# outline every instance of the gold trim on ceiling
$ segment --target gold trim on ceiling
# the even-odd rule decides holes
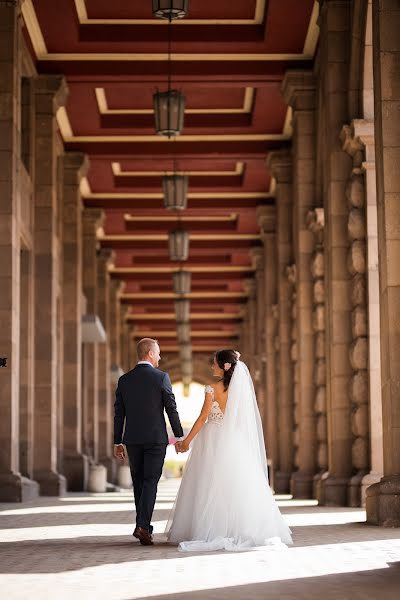
[[[162,177],[166,175],[175,175],[175,174],[191,176],[222,176],[220,177],[229,176],[239,176],[243,175],[244,169],[244,162],[237,162],[234,171],[123,171],[119,162],[112,162],[112,172],[115,177],[148,177],[157,176]]]
[[[243,106],[239,108],[203,108],[199,109],[189,108],[185,108],[185,114],[247,114],[251,112],[254,99],[255,90],[251,87],[246,87],[244,97]],[[154,114],[153,108],[145,109],[109,109],[104,88],[95,88],[95,93],[98,109],[101,115],[137,115]]]
[[[82,197],[86,199],[162,199],[164,197],[162,192],[147,192],[143,193],[135,192],[91,192],[87,178],[83,178],[81,182],[81,189],[80,189]],[[244,198],[261,199],[270,197],[270,192],[188,192],[188,199],[201,199],[205,198],[226,199],[240,199]],[[82,184],[83,179],[86,181]]]
[[[121,300],[150,300],[163,299],[174,300],[181,299],[182,295],[171,292],[158,292],[150,293],[143,292],[139,293],[125,293],[120,296]],[[213,298],[211,299],[247,298],[248,294],[245,292],[220,292],[213,290],[206,292],[192,292],[183,296],[187,299],[198,299]]]
[[[75,5],[80,25],[166,25],[167,22],[156,18],[148,19],[111,19],[113,18],[99,19],[89,18],[88,15],[85,0],[75,0]],[[255,13],[253,19],[190,19],[176,20],[174,24],[183,25],[258,25],[262,24],[264,20],[266,0],[256,0]]]
[[[124,275],[129,274],[155,274],[179,272],[182,268],[173,266],[163,267],[120,267],[110,266],[108,270],[109,274],[120,274]],[[255,271],[255,267],[249,266],[232,265],[226,266],[213,266],[212,265],[205,267],[198,267],[194,266],[190,267],[185,267],[185,270],[194,273],[237,273]]]
[[[117,53],[48,53],[45,41],[36,14],[32,0],[26,0],[22,5],[22,15],[30,37],[37,59],[44,61],[137,61],[169,61],[168,53],[157,54]],[[283,53],[271,54],[172,54],[171,59],[175,61],[296,61],[311,60],[314,55],[315,48],[319,35],[319,29],[317,23],[319,6],[317,0],[314,4],[303,52],[299,54],[287,54]],[[177,21],[183,24],[189,24],[189,20]]]
[[[182,222],[204,222],[209,223],[222,222],[224,223],[237,221],[238,216],[235,212],[225,216],[210,216],[212,215],[204,216],[180,216],[179,221]],[[176,222],[178,217],[170,215],[162,216],[135,216],[128,214],[124,214],[124,222],[141,223],[160,223],[158,222],[167,223]]]
[[[135,241],[139,242],[150,241],[168,241],[168,234],[108,234],[98,233],[97,240],[101,242]],[[197,234],[189,233],[189,239],[192,241],[255,241],[260,240],[260,234],[243,234],[239,233],[231,234]]]
[[[128,313],[124,320],[129,322],[136,321],[141,321],[176,320],[176,314],[174,313],[155,313],[151,314],[139,313]],[[190,313],[190,321],[199,320],[227,320],[242,319],[245,315],[239,312],[231,313],[220,313]]]

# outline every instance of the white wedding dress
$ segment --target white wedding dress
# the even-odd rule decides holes
[[[281,514],[269,486],[263,432],[252,380],[245,363],[238,361],[229,386],[225,414],[221,410],[218,403],[214,398],[208,420],[191,444],[191,450],[174,507],[166,528],[167,537],[170,542],[179,544],[179,551],[205,551],[222,550],[239,551],[256,547],[283,548],[292,543],[291,531]],[[206,386],[205,393],[213,392],[212,386]]]

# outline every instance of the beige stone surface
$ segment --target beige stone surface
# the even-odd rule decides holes
[[[397,530],[380,528],[365,523],[365,511],[361,509],[319,507],[312,501],[293,501],[284,496],[277,499],[285,519],[293,531],[294,545],[280,552],[263,550],[236,553],[220,552],[183,554],[168,543],[162,533],[178,486],[176,479],[160,483],[154,520],[156,545],[148,549],[132,538],[133,500],[131,492],[86,495],[70,494],[62,499],[44,499],[23,506],[14,504],[0,505],[0,585],[3,597],[15,600],[46,600],[51,598],[69,600],[75,597],[85,600],[120,600],[150,598],[154,600],[219,600],[312,599],[341,600],[397,600],[400,583],[400,543]]]

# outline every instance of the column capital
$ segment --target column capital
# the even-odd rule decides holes
[[[89,159],[87,155],[83,153],[79,152],[65,152],[62,157],[64,170],[68,172],[73,171],[72,175],[74,178],[74,173],[76,173],[76,181],[78,186],[82,178],[86,176],[89,168]],[[69,178],[66,182],[70,183]]]
[[[254,278],[249,278],[244,280],[243,286],[245,291],[248,296],[249,299],[254,299],[256,290],[256,282]]]
[[[115,259],[115,253],[112,249],[108,248],[101,248],[98,253],[98,260],[107,271],[108,273],[108,269],[113,263]]]
[[[97,229],[98,227],[102,227],[104,223],[105,215],[104,210],[97,208],[91,208],[85,207],[83,211],[83,221],[84,227],[88,228],[93,227]]]
[[[65,106],[69,92],[66,80],[64,76],[56,75],[41,75],[34,80],[34,93],[42,99],[45,98],[46,102],[36,102],[36,110],[41,113],[46,112],[52,112],[55,114],[59,108]]]
[[[288,105],[292,107],[295,111],[308,110],[313,110],[315,107],[315,92],[316,88],[315,77],[311,70],[288,70],[285,74],[281,88],[283,96]]]
[[[276,224],[276,209],[275,205],[261,205],[256,208],[257,221],[260,228],[262,234],[271,233],[275,232]]]
[[[274,151],[269,153],[267,159],[267,166],[269,170],[271,175],[276,179],[277,184],[286,183],[292,183],[292,156],[290,150],[285,149]]]

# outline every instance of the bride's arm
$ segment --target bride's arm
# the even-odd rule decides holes
[[[189,446],[191,442],[202,428],[206,422],[212,406],[213,398],[213,394],[210,392],[206,392],[204,403],[200,414],[190,431],[186,438],[181,441],[179,450],[185,452],[189,449]]]

